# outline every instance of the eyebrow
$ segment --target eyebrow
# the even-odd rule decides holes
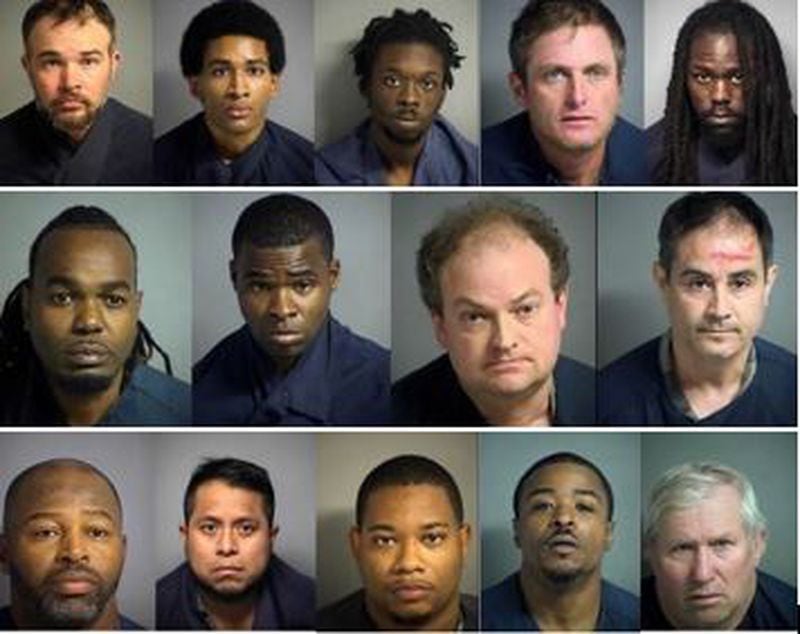
[[[24,525],[34,521],[46,519],[53,519],[60,518],[63,514],[63,513],[51,511],[39,511],[31,514],[24,518],[22,522]],[[114,523],[118,522],[111,513],[102,509],[89,509],[80,511],[83,514],[93,516],[100,516]]]
[[[63,58],[64,56],[61,52],[54,50],[47,50],[39,52],[36,56],[37,58],[50,57]],[[100,49],[88,49],[90,50],[80,51],[79,54],[81,57],[94,56],[101,56],[105,53]]]
[[[526,497],[528,499],[537,495],[550,494],[554,494],[556,490],[552,487],[537,487],[530,491]],[[592,489],[577,488],[572,490],[573,495],[584,495],[593,497],[602,502],[602,499],[598,492]]]
[[[317,272],[311,267],[305,267],[301,269],[291,270],[287,270],[286,274],[291,277],[300,277],[317,276]],[[274,277],[265,271],[258,269],[251,269],[246,271],[244,275],[245,278],[263,278]]]
[[[684,270],[679,273],[679,278],[690,277],[701,277],[713,279],[714,277],[712,273],[696,269],[690,268]],[[729,278],[745,276],[758,276],[758,272],[754,269],[744,269],[727,273],[726,274],[725,278]]]
[[[233,62],[227,59],[221,58],[215,58],[205,62],[209,66],[225,66],[229,67],[234,66]],[[246,65],[268,65],[268,58],[252,58],[244,60]]]
[[[48,278],[45,282],[45,287],[59,286],[63,286],[71,288],[77,287],[81,287],[81,284],[71,277],[62,275],[55,275]],[[131,285],[125,280],[113,280],[100,284],[100,289],[105,292],[118,289],[132,290]]]
[[[541,293],[533,289],[529,289],[510,301],[508,305],[513,306],[517,305],[528,299],[541,297]],[[466,306],[483,309],[488,308],[481,303],[468,297],[457,297],[454,301],[455,307]]]
[[[369,532],[376,532],[380,531],[395,532],[396,528],[392,524],[378,523],[369,526],[365,529]],[[430,530],[436,528],[450,528],[450,522],[436,521],[427,523],[421,526],[419,530]]]

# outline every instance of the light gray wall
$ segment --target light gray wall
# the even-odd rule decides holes
[[[729,433],[684,432],[680,433],[642,433],[641,446],[642,484],[642,513],[646,511],[648,497],[657,478],[668,469],[686,462],[716,461],[738,470],[750,480],[754,488],[760,508],[768,521],[768,537],[766,553],[762,559],[760,568],[796,586],[797,558],[797,518],[796,433]]]
[[[388,194],[370,193],[329,193],[312,191],[299,194],[318,204],[330,218],[334,231],[335,253],[342,265],[339,286],[333,294],[331,309],[334,316],[357,333],[373,340],[388,348],[390,341],[390,260],[388,256],[391,250],[390,223],[390,199]],[[193,353],[196,362],[224,336],[244,324],[229,276],[228,263],[232,256],[230,243],[236,220],[247,205],[266,194],[229,192],[196,194],[193,198],[193,282],[194,292]]]
[[[475,595],[478,590],[478,563],[479,537],[476,502],[477,480],[477,436],[473,434],[449,433],[318,433],[317,438],[317,494],[318,498],[317,533],[317,606],[325,606],[362,586],[357,567],[350,554],[347,534],[355,519],[355,502],[358,489],[363,480],[372,469],[385,460],[406,453],[420,454],[435,460],[451,473],[459,487],[464,504],[465,521],[472,525],[472,539],[461,582],[461,591]]]
[[[519,479],[526,470],[537,461],[551,454],[564,451],[572,452],[587,458],[602,471],[611,484],[615,502],[613,543],[603,560],[603,577],[638,595],[640,575],[639,554],[639,476],[639,433],[538,433],[514,432],[506,433],[480,434],[480,487],[479,491],[481,526],[481,588],[486,588],[497,583],[520,567],[520,553],[513,541],[513,493]]]
[[[693,11],[705,4],[705,0],[648,0],[644,16],[646,73],[645,92],[645,125],[650,126],[663,116],[675,45],[679,29]],[[781,45],[789,82],[792,92],[794,109],[797,110],[797,4],[795,0],[747,0],[767,18],[776,34]]]
[[[315,459],[314,436],[309,433],[196,433],[151,433],[150,438],[153,454],[153,475],[158,487],[153,490],[155,531],[153,537],[158,577],[162,576],[184,561],[182,541],[179,532],[179,527],[183,520],[182,510],[183,496],[193,471],[204,459],[230,457],[249,461],[268,469],[275,493],[275,524],[280,528],[274,548],[276,554],[302,572],[313,577],[315,573]]]
[[[124,530],[127,536],[127,554],[119,586],[116,594],[121,612],[147,628],[154,628],[154,586],[156,573],[153,540],[152,497],[157,481],[153,476],[150,443],[156,436],[129,432],[113,433],[45,432],[29,433],[3,433],[0,439],[0,491],[4,500],[9,483],[23,470],[41,461],[56,458],[73,458],[89,462],[108,476],[116,488],[122,501]],[[7,575],[0,575],[0,606],[9,605],[10,591]]]
[[[392,204],[392,307],[392,379],[396,380],[442,353],[434,337],[430,316],[420,297],[415,270],[416,253],[423,235],[435,226],[446,210],[457,209],[472,200],[497,196],[493,194],[437,193],[394,193]],[[595,195],[591,193],[571,193],[537,192],[511,196],[537,206],[555,222],[569,247],[571,271],[569,286],[568,322],[562,341],[562,352],[594,367],[595,360]]]
[[[148,115],[153,115],[151,0],[138,0],[134,2],[121,0],[106,0],[116,20],[118,47],[122,54],[122,62],[110,94],[127,105]],[[24,52],[21,30],[22,18],[33,0],[4,0],[0,5],[0,40],[6,61],[0,67],[0,117],[7,114],[33,99],[33,92],[20,60]]]
[[[506,78],[511,69],[508,47],[512,23],[528,0],[481,0],[481,126],[485,127],[499,122],[519,112],[520,108],[514,100]],[[626,39],[626,66],[623,87],[623,98],[619,114],[639,127],[643,126],[643,95],[644,91],[643,54],[643,0],[605,0],[604,4],[613,12],[622,29]]]
[[[364,29],[372,18],[391,15],[396,7],[412,11],[423,6],[436,18],[452,24],[451,36],[459,46],[459,53],[466,56],[459,69],[453,70],[454,86],[447,94],[441,112],[463,135],[473,142],[477,142],[480,126],[478,108],[478,69],[477,0],[428,0],[422,4],[416,0],[335,0],[315,0],[315,44],[316,126],[318,146],[330,143],[347,134],[368,115],[365,100],[359,92],[357,79],[353,71],[353,63],[348,51],[361,38]]]
[[[95,205],[109,212],[129,234],[138,251],[138,286],[143,292],[143,302],[140,317],[156,340],[171,358],[175,376],[187,381],[190,377],[191,355],[189,330],[192,322],[190,274],[191,224],[188,195],[173,193],[77,192],[60,192],[0,193],[0,297],[5,298],[19,281],[27,276],[28,254],[35,237],[47,223],[65,209],[74,205]],[[156,368],[163,369],[159,355],[155,353],[150,363]]]
[[[312,0],[255,0],[276,19],[284,35],[286,54],[286,64],[282,72],[280,92],[268,107],[268,118],[288,127],[310,140],[314,140],[314,114]],[[182,36],[192,18],[206,6],[212,4],[211,0],[157,0],[154,7],[154,63],[155,109],[154,133],[157,137],[202,110],[200,103],[190,95],[187,83],[181,72],[179,53]]]
[[[602,367],[626,352],[663,332],[668,326],[666,311],[651,274],[652,263],[657,259],[658,245],[657,233],[661,218],[668,205],[682,196],[686,192],[640,192],[608,193],[598,193],[598,365]],[[775,237],[774,258],[780,269],[761,332],[762,336],[792,351],[796,351],[797,266],[796,261],[796,201],[794,193],[762,192],[746,192],[764,209],[770,219]]]

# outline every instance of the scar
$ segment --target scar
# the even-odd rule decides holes
[[[756,249],[757,242],[754,240],[748,240],[737,245],[727,245],[735,248],[726,248],[724,247],[711,251],[710,256],[713,260],[727,262],[735,262],[747,260],[753,257]]]

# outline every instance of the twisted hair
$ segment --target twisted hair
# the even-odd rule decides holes
[[[413,13],[397,8],[390,17],[382,16],[373,18],[364,30],[362,37],[350,51],[354,61],[356,75],[359,79],[359,89],[364,93],[368,85],[374,61],[381,46],[390,43],[422,43],[429,44],[441,54],[444,68],[444,86],[451,89],[454,83],[452,69],[459,68],[464,56],[458,54],[458,45],[448,33],[453,30],[451,24],[435,19],[426,9],[418,9]]]
[[[705,5],[693,12],[680,29],[675,47],[664,115],[662,157],[655,169],[655,182],[667,184],[698,184],[697,147],[699,127],[686,87],[691,44],[700,33],[732,34],[736,40],[740,64],[745,77],[745,131],[744,148],[748,181],[753,184],[772,185],[787,185],[796,183],[796,117],[792,107],[792,96],[779,42],[771,26],[764,16],[752,6],[740,0],[716,0]]]

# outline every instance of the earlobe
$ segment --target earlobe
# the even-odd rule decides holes
[[[527,91],[525,83],[516,72],[512,71],[508,75],[507,77],[510,89],[515,100],[520,107],[527,109],[528,105]]]
[[[235,260],[229,260],[229,275],[231,283],[235,291],[237,286],[237,277],[236,273]]]
[[[352,526],[350,530],[348,535],[351,554],[354,558],[357,558],[360,546],[361,534],[360,530],[356,526]]]
[[[340,281],[341,273],[341,267],[339,259],[333,259],[329,266],[329,272],[331,276],[331,289],[337,289]]]
[[[772,288],[778,276],[779,270],[779,266],[773,264],[768,268],[765,283],[765,287],[764,302],[765,306],[769,304],[769,300]]]
[[[443,316],[439,313],[431,311],[430,315],[432,320],[435,338],[441,347],[446,350],[448,349],[448,339]]]
[[[652,266],[652,276],[653,280],[656,285],[661,291],[665,290],[668,284],[668,277],[666,272],[658,261],[655,261]]]

